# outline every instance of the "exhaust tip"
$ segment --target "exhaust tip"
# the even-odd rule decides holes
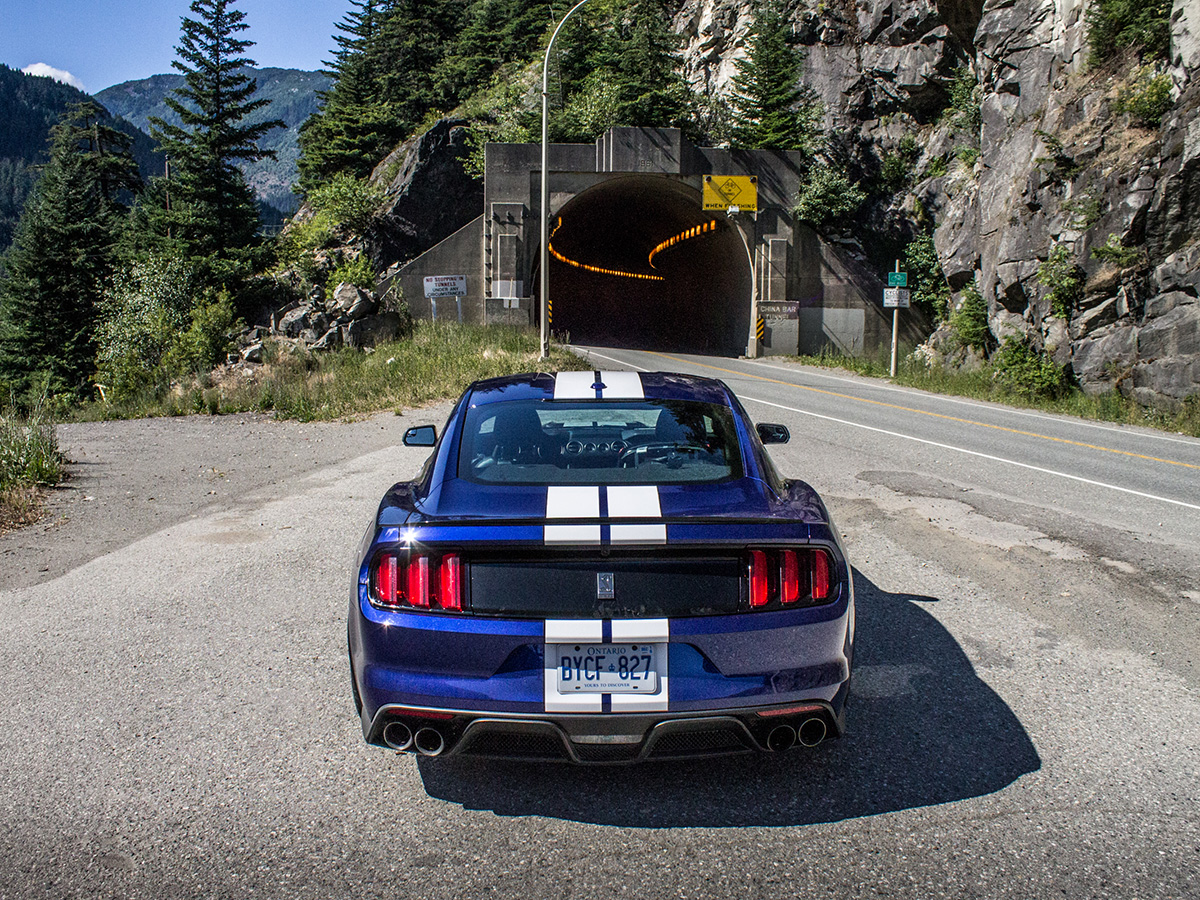
[[[817,717],[810,717],[801,724],[797,734],[799,742],[806,747],[815,747],[821,743],[827,735],[827,727],[823,718]]]
[[[413,741],[416,748],[422,755],[433,757],[440,755],[445,750],[445,740],[439,731],[431,727],[423,727],[416,732]]]
[[[780,752],[785,751],[791,748],[795,742],[796,738],[796,732],[790,725],[779,725],[770,731],[767,738],[767,746],[771,751]]]
[[[405,751],[411,749],[413,742],[413,736],[409,727],[401,722],[394,721],[387,724],[384,728],[382,736],[385,744],[390,748],[397,751]]]

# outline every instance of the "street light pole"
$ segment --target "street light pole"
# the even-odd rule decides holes
[[[541,359],[549,357],[549,255],[548,251],[549,229],[548,162],[548,70],[552,49],[559,32],[568,19],[590,0],[580,0],[563,18],[554,30],[546,51],[543,68],[541,137],[540,232],[540,302],[541,324]]]

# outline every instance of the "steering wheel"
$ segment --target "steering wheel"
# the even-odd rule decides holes
[[[686,453],[702,452],[706,453],[710,452],[708,447],[698,444],[682,442],[657,442],[632,446],[621,451],[618,457],[618,464],[623,467],[632,466],[636,467],[643,462],[667,460],[674,458]]]

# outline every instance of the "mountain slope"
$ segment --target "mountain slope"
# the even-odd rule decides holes
[[[69,106],[90,99],[84,92],[46,77],[28,75],[0,63],[0,252],[8,246],[27,197],[37,180],[37,170],[30,167],[47,162],[49,132]],[[133,137],[133,152],[144,177],[162,170],[162,160],[153,151],[153,141],[128,121],[116,119],[111,124]]]
[[[287,123],[287,129],[277,129],[266,135],[260,146],[276,152],[277,158],[247,164],[242,168],[260,200],[289,213],[298,203],[290,188],[296,179],[299,126],[319,107],[318,93],[329,86],[330,78],[322,73],[280,68],[248,68],[243,71],[258,83],[254,99],[266,98],[272,102],[247,119],[250,124],[277,118]],[[148,131],[150,116],[159,117],[170,123],[179,124],[178,116],[164,103],[166,96],[184,83],[184,76],[179,74],[160,74],[141,80],[125,82],[102,90],[95,96],[110,110]]]

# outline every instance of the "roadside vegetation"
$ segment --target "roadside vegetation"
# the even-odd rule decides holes
[[[570,352],[553,346],[549,360],[540,360],[540,337],[534,329],[424,321],[416,323],[409,337],[381,344],[369,352],[350,349],[316,353],[295,349],[289,343],[266,343],[263,365],[254,367],[222,367],[165,384],[147,384],[144,389],[111,402],[95,401],[76,409],[74,417],[85,420],[184,415],[194,413],[223,414],[259,411],[301,421],[347,419],[386,409],[400,410],[455,397],[473,380],[527,371],[584,370],[589,364]]]
[[[1023,344],[1010,340],[974,371],[956,370],[929,364],[918,354],[907,352],[901,355],[893,383],[935,393],[1001,403],[1092,420],[1148,427],[1200,438],[1200,397],[1190,397],[1176,413],[1144,407],[1115,391],[1095,396],[1088,395],[1071,383],[1065,372],[1040,354]],[[799,364],[841,369],[866,377],[889,378],[890,350],[885,349],[876,357],[849,357],[835,352],[788,358]]]
[[[30,524],[39,518],[41,507],[40,489],[58,483],[64,477],[63,459],[58,447],[54,420],[44,402],[37,402],[27,416],[20,416],[13,405],[0,414],[0,533]]]

